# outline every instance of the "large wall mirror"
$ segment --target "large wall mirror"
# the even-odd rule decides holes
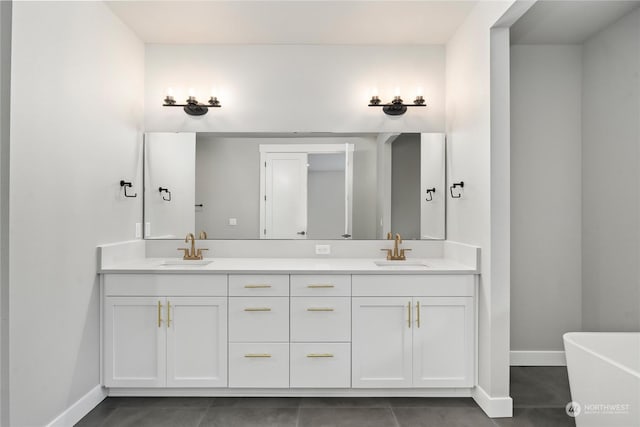
[[[205,231],[209,239],[384,239],[389,231],[400,233],[405,239],[445,239],[445,140],[443,134],[431,133],[281,133],[147,133],[145,137],[144,158],[144,207],[145,239],[168,239],[183,238],[188,233]]]

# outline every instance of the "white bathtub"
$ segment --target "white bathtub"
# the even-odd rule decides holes
[[[577,332],[563,335],[571,393],[577,427],[640,427],[640,333],[605,333]]]

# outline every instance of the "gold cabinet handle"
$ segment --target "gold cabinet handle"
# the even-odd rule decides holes
[[[408,311],[408,327],[411,328],[412,318],[412,314],[411,316],[412,311],[411,302],[410,300],[407,305]]]
[[[162,305],[160,301],[158,301],[158,327],[160,328],[162,324],[162,319],[161,315],[162,309]]]
[[[311,284],[306,287],[310,288],[334,288],[335,286],[331,284]]]
[[[244,357],[247,358],[270,358],[273,356],[270,354],[245,354]]]
[[[170,327],[171,319],[171,305],[169,301],[167,301],[167,327]]]
[[[246,312],[267,312],[271,311],[271,308],[265,307],[251,307],[243,309]]]
[[[333,312],[334,310],[334,308],[326,307],[311,307],[306,309],[308,310],[306,311],[313,312]]]
[[[307,356],[305,357],[312,358],[330,358],[334,357],[334,355],[329,353],[313,353],[311,354],[307,354]]]
[[[245,285],[244,288],[251,289],[266,288],[270,288],[273,286],[266,284],[248,284],[250,285]]]
[[[420,328],[420,304],[419,300],[416,304],[417,316],[417,327]]]

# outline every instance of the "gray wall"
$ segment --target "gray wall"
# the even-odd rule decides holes
[[[400,234],[405,239],[420,239],[420,204],[421,192],[420,188],[421,182],[420,173],[421,169],[420,164],[421,157],[420,150],[420,134],[406,134],[401,135],[392,142],[392,155],[391,226],[391,232]]]
[[[9,241],[8,237],[9,227],[9,172],[10,128],[10,99],[11,45],[11,19],[12,1],[0,1],[0,425],[9,425],[9,307]]]
[[[511,329],[511,350],[563,350],[562,333],[581,329],[581,140],[581,45],[516,45],[511,48]]]
[[[345,171],[310,171],[308,175],[308,239],[342,239],[341,235],[344,234],[345,202]]]
[[[583,248],[583,326],[585,330],[602,331],[640,331],[640,211],[639,207],[640,159],[640,8],[635,11],[591,38],[584,44],[583,59],[583,157],[582,161],[583,179]]]
[[[196,204],[204,204],[203,208],[197,208],[195,216],[196,230],[206,230],[210,238],[231,239],[259,239],[260,154],[257,145],[267,142],[261,139],[213,137],[206,134],[198,134],[196,140]],[[237,218],[237,226],[228,225],[229,218]]]
[[[511,291],[511,350],[563,350],[561,336],[564,331],[640,331],[640,134],[640,8],[578,45],[526,45],[512,47],[511,188]]]

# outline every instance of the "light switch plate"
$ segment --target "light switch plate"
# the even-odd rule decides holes
[[[331,252],[331,246],[329,245],[315,245],[315,251],[316,255],[329,255]]]
[[[232,226],[236,226],[237,224],[237,218],[229,218],[229,225]]]

